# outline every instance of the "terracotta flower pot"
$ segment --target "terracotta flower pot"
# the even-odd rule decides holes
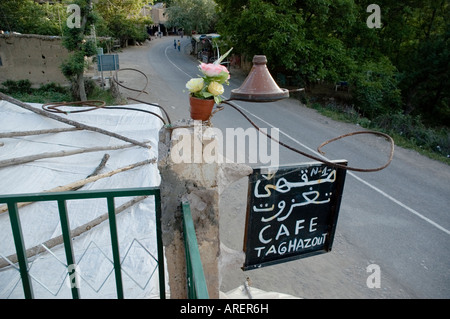
[[[211,115],[211,113],[215,103],[214,99],[201,99],[194,97],[190,96],[190,114],[192,119],[194,120],[198,120],[205,121],[209,119]]]

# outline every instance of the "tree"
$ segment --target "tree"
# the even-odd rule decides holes
[[[198,33],[207,33],[215,30],[216,16],[215,10],[216,6],[215,2],[212,0],[172,0],[169,7],[165,10],[168,17],[168,21],[167,25],[169,28],[173,27],[182,28],[185,32],[189,34],[194,30]]]
[[[450,121],[450,85],[449,81],[450,67],[450,45],[449,41],[450,29],[450,13],[449,2],[445,0],[409,0],[397,1],[381,0],[376,3],[380,5],[382,16],[382,27],[378,30],[371,30],[363,27],[353,29],[348,35],[352,38],[354,48],[358,47],[365,50],[365,59],[383,56],[387,57],[397,69],[398,86],[401,90],[403,112],[407,115],[420,115],[430,123],[447,125]],[[366,6],[372,1],[368,0],[356,0],[357,4],[362,7]],[[365,36],[353,36],[357,34]]]
[[[348,65],[352,64],[351,58],[347,55],[345,43],[341,39],[346,29],[354,20],[354,9],[352,0],[333,1],[329,0],[309,0],[305,1],[295,0],[279,0],[275,1],[257,0],[240,1],[236,0],[217,0],[220,14],[218,26],[219,32],[231,41],[237,52],[243,53],[250,57],[256,54],[263,54],[267,56],[270,68],[284,72],[294,72],[307,82],[322,79],[337,80],[341,74],[348,73],[349,69]]]
[[[91,40],[86,40],[85,35],[90,31],[90,27],[95,21],[95,16],[92,12],[92,0],[77,0],[73,3],[80,8],[80,17],[81,21],[80,25],[73,25],[69,26],[66,22],[62,44],[68,49],[71,54],[68,59],[61,66],[62,72],[71,82],[76,96],[79,100],[83,101],[87,100],[84,81],[85,58],[96,54],[96,48],[95,43]]]
[[[0,3],[0,30],[14,32],[18,32],[24,34],[59,35],[61,35],[61,30],[64,19],[65,9],[64,5],[60,3],[55,3],[51,5],[47,3],[43,4],[42,5],[32,0],[2,0]]]
[[[405,114],[419,115],[435,124],[449,125],[450,120],[449,57],[450,13],[448,0],[377,0],[381,13],[381,28],[371,28],[366,24],[369,14],[367,9],[373,0],[216,0],[219,11],[218,30],[238,52],[251,57],[256,54],[267,55],[269,67],[273,70],[294,74],[302,78],[307,84],[318,79],[330,81],[348,80],[352,83],[354,103],[365,115],[376,116],[382,113],[402,110]]]
[[[131,39],[139,41],[144,41],[147,37],[145,25],[151,23],[150,19],[141,15],[141,9],[150,2],[151,3],[154,1],[142,0],[129,0],[125,1],[121,0],[98,0],[95,5],[95,10],[101,15],[104,25],[105,25],[103,29],[106,35],[114,37],[120,40],[122,46],[124,45]]]

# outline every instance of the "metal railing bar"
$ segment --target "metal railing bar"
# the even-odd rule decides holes
[[[206,282],[200,256],[196,235],[189,204],[188,202],[183,202],[182,205],[183,215],[183,219],[185,242],[185,248],[187,245],[186,258],[186,262],[188,270],[189,287],[193,294],[194,298],[205,299],[209,298]],[[193,276],[189,276],[190,272]]]
[[[0,203],[10,203],[48,201],[56,201],[61,199],[68,200],[94,198],[106,198],[111,196],[118,197],[129,197],[145,195],[154,195],[159,192],[159,189],[155,187],[140,187],[138,188],[128,188],[116,189],[98,190],[94,190],[55,192],[30,193],[9,195],[0,195]]]
[[[78,274],[76,274],[76,267],[75,259],[73,251],[69,220],[67,212],[66,200],[58,200],[58,209],[59,213],[63,239],[67,263],[67,266],[72,295],[73,299],[79,299],[80,297],[78,277]],[[76,281],[72,283],[72,277]]]
[[[118,237],[116,219],[115,210],[114,197],[109,196],[107,199],[108,210],[110,231],[111,238],[114,267],[116,284],[118,299],[124,299],[123,288],[121,269],[121,265],[119,249]]]
[[[161,215],[161,202],[160,191],[161,190],[157,189],[154,194],[155,202],[155,212],[156,230],[157,244],[158,262],[159,284],[160,295],[160,299],[166,299],[165,286],[164,260],[164,251],[162,239]]]
[[[24,243],[23,236],[19,214],[18,215],[17,203],[8,202],[8,208],[15,246],[17,255],[24,293],[26,299],[33,299],[34,297],[31,280],[30,276],[28,272],[28,262]]]
[[[55,258],[60,264],[66,268],[68,267],[68,264],[64,263],[60,258],[44,244],[40,244],[43,248]],[[67,272],[63,279],[63,280],[56,293],[55,294],[51,293],[55,296],[58,294],[64,284],[64,282],[68,276],[70,281],[70,272]],[[77,286],[78,288],[79,286],[79,281]],[[77,299],[81,298],[79,297],[79,293]],[[77,274],[79,275],[80,278],[81,276],[81,274]],[[72,292],[72,296],[73,298],[73,294]],[[79,277],[74,277],[77,278]]]
[[[45,250],[57,260],[60,264],[66,268],[69,266],[61,260],[53,251],[44,244],[40,244]],[[68,272],[66,272],[66,274],[63,279],[56,293],[51,293],[56,297],[64,284],[64,282],[68,276],[70,281],[70,273]],[[79,278],[83,278],[85,280],[81,275],[82,274],[76,274],[80,277]],[[46,287],[43,288],[45,288],[49,291]],[[76,287],[80,287],[79,285]],[[35,279],[34,276],[33,279]],[[80,282],[77,283],[80,284]],[[78,280],[78,277],[76,277],[77,278]]]
[[[70,281],[75,274],[75,284],[71,281],[71,292],[74,299],[80,298],[79,283],[80,278],[88,284],[96,293],[100,290],[114,271],[118,299],[124,299],[122,271],[142,289],[141,285],[129,274],[122,268],[119,248],[116,213],[114,202],[116,197],[128,197],[153,195],[155,199],[155,210],[157,249],[158,259],[144,246],[138,240],[134,240],[157,262],[143,288],[145,289],[156,271],[157,266],[159,271],[159,282],[160,298],[165,299],[164,249],[162,242],[161,219],[161,204],[160,191],[158,187],[142,187],[136,188],[78,191],[30,193],[26,194],[0,195],[0,203],[7,203],[17,256],[18,266],[0,253],[0,257],[4,259],[20,273],[15,288],[21,280],[25,298],[34,298],[32,283],[33,279],[55,297],[59,292],[68,276]],[[49,289],[30,273],[33,263],[29,264],[26,252],[17,204],[23,202],[37,202],[40,201],[57,201],[67,265],[61,260],[47,247],[43,244],[40,245],[68,270],[56,294]],[[97,291],[80,273],[79,275],[75,261],[75,255],[72,245],[71,233],[67,207],[67,200],[90,199],[105,198],[107,202],[113,261],[92,241],[88,246],[93,244],[99,248],[101,253],[110,261],[113,267]],[[82,260],[89,247],[82,254],[78,262]]]

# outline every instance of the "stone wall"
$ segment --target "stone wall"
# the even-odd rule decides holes
[[[60,67],[61,63],[68,57],[68,50],[62,46],[60,37],[52,36],[30,35],[7,35],[1,34],[0,39],[0,83],[10,79],[15,81],[26,79],[30,80],[34,87],[53,82],[64,85],[69,83],[62,73]]]
[[[245,164],[227,163],[219,159],[220,154],[215,152],[217,160],[209,162],[202,160],[214,150],[218,151],[218,138],[209,128],[200,121],[181,120],[174,123],[169,127],[163,127],[160,131],[158,150],[158,166],[161,177],[160,191],[161,189],[162,213],[161,221],[162,229],[162,238],[166,254],[171,299],[180,299],[187,298],[186,265],[183,237],[181,202],[189,202],[195,229],[202,265],[210,299],[219,299],[220,273],[220,262],[221,256],[219,232],[219,203],[221,194],[227,186],[252,172],[251,168]],[[181,162],[175,159],[181,150],[192,155],[191,161]]]

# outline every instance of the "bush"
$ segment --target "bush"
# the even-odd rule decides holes
[[[398,82],[396,76],[397,70],[386,57],[375,62],[373,60],[363,64],[352,76],[352,82],[354,83],[353,96],[355,105],[359,112],[370,119],[383,114],[401,109],[401,93],[397,86]]]
[[[57,83],[51,82],[52,83],[45,84],[41,86],[38,90],[38,91],[43,92],[51,92],[58,93],[67,94],[68,90],[67,88],[63,87]]]
[[[450,130],[446,127],[438,128],[426,127],[421,116],[417,116],[407,115],[399,111],[380,115],[371,120],[358,114],[353,107],[333,102],[322,105],[318,102],[308,103],[313,108],[317,110],[324,115],[339,121],[356,123],[362,127],[386,133],[392,136],[397,144],[404,147],[414,149],[428,156],[445,162],[450,164]]]
[[[11,94],[12,93],[19,93],[17,92],[26,93],[32,93],[31,82],[27,79],[24,80],[17,80],[19,81],[8,80],[2,83],[2,85],[6,88],[6,92]]]
[[[446,128],[435,129],[424,126],[421,116],[416,116],[407,115],[400,113],[392,113],[390,114],[386,114],[379,116],[372,121],[370,126],[374,128],[379,128],[388,133],[389,134],[394,134],[402,136],[405,139],[410,141],[414,145],[426,150],[448,157],[450,154],[450,131]]]
[[[51,83],[43,85],[40,88],[36,89],[31,88],[31,82],[28,80],[20,80],[16,81],[8,80],[2,83],[5,87],[2,91],[21,101],[32,103],[45,103],[54,102],[71,101],[72,99],[71,95],[68,89],[59,85],[55,83]]]

